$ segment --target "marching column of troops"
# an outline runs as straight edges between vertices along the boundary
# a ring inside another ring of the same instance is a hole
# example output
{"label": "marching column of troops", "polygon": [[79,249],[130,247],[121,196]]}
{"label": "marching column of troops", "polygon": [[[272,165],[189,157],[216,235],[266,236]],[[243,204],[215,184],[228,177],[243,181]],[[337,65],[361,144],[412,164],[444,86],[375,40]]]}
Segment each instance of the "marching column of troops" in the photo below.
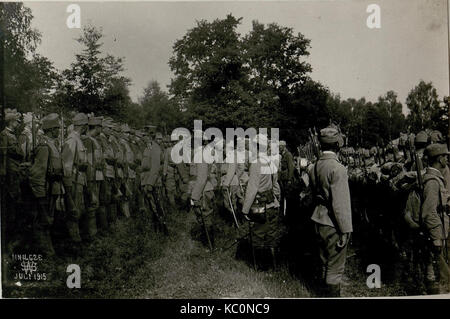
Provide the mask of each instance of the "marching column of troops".
{"label": "marching column of troops", "polygon": [[[306,215],[315,234],[315,240],[321,265],[323,283],[321,293],[330,296],[339,296],[344,276],[348,246],[369,246],[369,254],[382,247],[391,249],[403,264],[407,274],[422,273],[431,293],[448,290],[448,202],[447,187],[450,183],[450,174],[447,163],[448,152],[440,132],[420,132],[415,136],[404,134],[384,147],[375,146],[369,149],[349,147],[339,129],[333,125],[311,135],[310,142],[297,148],[298,156],[294,157],[283,140],[279,142],[280,154],[259,156],[256,161],[249,161],[249,144],[253,142],[270,150],[271,140],[259,133],[254,140],[237,140],[235,151],[224,155],[235,159],[221,163],[175,163],[171,155],[174,142],[157,131],[155,126],[147,126],[142,130],[134,130],[109,118],[80,113],[74,115],[67,126],[57,113],[49,114],[38,121],[30,113],[24,114],[8,109],[6,113],[6,127],[0,134],[0,175],[2,186],[2,251],[11,252],[20,240],[33,244],[36,249],[49,256],[59,252],[71,255],[81,253],[84,244],[89,243],[97,236],[107,233],[119,218],[149,216],[156,230],[169,234],[166,219],[168,211],[192,211],[197,219],[203,241],[213,252],[217,247],[215,234],[221,230],[216,226],[217,210],[225,211],[237,230],[235,244],[247,243],[255,268],[262,252],[272,257],[274,268],[281,243],[287,231],[293,229],[289,223],[289,215]],[[244,162],[236,160],[240,152],[246,154]],[[203,149],[193,149],[193,156]]]}

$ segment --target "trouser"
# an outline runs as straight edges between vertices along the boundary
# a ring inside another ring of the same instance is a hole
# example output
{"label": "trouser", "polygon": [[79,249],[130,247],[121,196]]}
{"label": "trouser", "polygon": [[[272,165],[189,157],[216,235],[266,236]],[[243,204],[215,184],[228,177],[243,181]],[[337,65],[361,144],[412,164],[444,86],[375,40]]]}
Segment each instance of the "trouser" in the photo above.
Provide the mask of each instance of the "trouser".
{"label": "trouser", "polygon": [[81,217],[85,214],[85,186],[77,183],[72,184],[71,194],[66,194],[70,199],[71,204],[66,205],[67,208],[65,216],[65,221],[69,239],[73,243],[79,243],[82,241],[80,235],[80,221]]}
{"label": "trouser", "polygon": [[88,181],[88,187],[84,190],[85,208],[84,213],[80,217],[80,226],[81,234],[86,241],[89,241],[93,239],[97,233],[97,223],[96,219],[97,211],[99,207],[99,193],[100,181]]}
{"label": "trouser", "polygon": [[121,180],[120,186],[120,190],[123,195],[118,203],[118,209],[120,213],[120,216],[130,217],[130,205],[129,207],[130,200],[132,196],[131,185],[131,180],[127,178],[125,178]]}
{"label": "trouser", "polygon": [[[445,259],[444,250],[445,248],[443,244],[439,253],[434,249],[427,250],[426,259],[426,277],[427,283],[432,293],[447,293],[450,288],[449,284],[450,274],[449,267]],[[444,290],[445,291],[440,291],[440,287]]]}
{"label": "trouser", "polygon": [[114,178],[105,177],[105,179],[99,183],[99,206],[97,214],[97,226],[99,230],[103,231],[109,229],[108,216],[108,212],[110,208],[112,201],[112,186],[114,182]]}
{"label": "trouser", "polygon": [[203,232],[205,238],[204,238],[203,242],[207,244],[207,235],[213,246],[214,244],[214,235],[215,231],[214,218],[214,191],[212,190],[203,192],[203,195],[201,201],[201,205],[200,209],[195,209],[194,211],[196,215],[197,221],[201,228]]}
{"label": "trouser", "polygon": [[327,225],[323,225],[316,223],[315,225],[315,229],[319,244],[319,254],[322,264],[322,275],[328,285],[340,285],[345,270],[345,266],[348,243],[342,248],[336,247],[339,240],[339,235],[335,228]]}
{"label": "trouser", "polygon": [[56,196],[51,196],[50,200],[46,197],[37,199],[37,213],[34,217],[33,222],[33,240],[35,244],[37,249],[41,252],[48,255],[52,255],[55,254],[51,237],[51,228],[53,224],[55,208],[55,204]]}
{"label": "trouser", "polygon": [[174,209],[176,208],[175,196],[176,190],[176,183],[174,173],[175,172],[174,168],[169,166],[167,174],[165,180],[165,186],[166,192],[171,208]]}
{"label": "trouser", "polygon": [[279,246],[282,237],[284,233],[284,227],[281,221],[278,207],[266,208],[265,212],[257,213],[251,213],[252,225],[252,243],[255,248],[275,248]]}
{"label": "trouser", "polygon": [[151,191],[147,189],[150,186],[144,186],[145,201],[148,206],[151,213],[153,224],[156,232],[162,230],[163,232],[168,233],[166,222],[165,210],[162,201],[161,203],[162,197],[162,186],[153,186]]}

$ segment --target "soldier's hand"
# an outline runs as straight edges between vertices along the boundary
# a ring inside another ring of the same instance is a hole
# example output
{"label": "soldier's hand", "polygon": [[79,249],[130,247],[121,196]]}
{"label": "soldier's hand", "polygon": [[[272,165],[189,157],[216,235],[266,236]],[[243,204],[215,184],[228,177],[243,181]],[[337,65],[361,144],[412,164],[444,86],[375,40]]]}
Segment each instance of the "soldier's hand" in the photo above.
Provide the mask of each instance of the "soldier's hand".
{"label": "soldier's hand", "polygon": [[194,207],[200,207],[200,202],[199,200],[195,200],[191,199],[190,201],[190,205]]}
{"label": "soldier's hand", "polygon": [[340,237],[338,242],[337,245],[339,248],[343,248],[348,242],[350,238],[350,233],[344,233],[339,235],[339,237]]}
{"label": "soldier's hand", "polygon": [[152,192],[153,190],[153,186],[151,185],[145,185],[144,188],[145,192]]}

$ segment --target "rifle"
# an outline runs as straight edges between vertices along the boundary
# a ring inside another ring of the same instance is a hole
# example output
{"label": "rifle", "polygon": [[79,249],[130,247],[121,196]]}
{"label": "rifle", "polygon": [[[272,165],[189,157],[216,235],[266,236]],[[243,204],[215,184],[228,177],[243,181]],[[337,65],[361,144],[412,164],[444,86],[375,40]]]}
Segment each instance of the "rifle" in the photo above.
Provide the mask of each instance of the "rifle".
{"label": "rifle", "polygon": [[316,158],[316,160],[318,160],[320,156],[320,147],[318,144],[317,137],[317,133],[315,127],[314,128],[314,134],[310,127],[309,129],[310,139],[314,154],[314,155]]}
{"label": "rifle", "polygon": [[158,189],[154,187],[151,193],[151,195],[153,198],[155,205],[154,213],[157,220],[157,221],[162,228],[163,231],[166,236],[170,235],[169,234],[168,228],[165,221],[165,215],[166,215],[163,207],[162,204]]}
{"label": "rifle", "polygon": [[64,141],[64,120],[62,110],[61,111],[61,128],[60,145],[60,151],[62,152],[63,145]]}
{"label": "rifle", "polygon": [[[32,126],[31,130],[32,138],[32,152],[35,152],[36,144],[36,138],[35,133],[36,129],[35,125],[34,112],[32,112]],[[27,156],[32,154],[26,154]]]}
{"label": "rifle", "polygon": [[239,224],[236,217],[233,205],[231,198],[231,196],[228,188],[224,188],[226,189],[227,197],[229,202],[230,208],[231,208],[235,223],[237,228],[239,228]]}
{"label": "rifle", "polygon": [[248,224],[249,232],[248,230],[250,244],[251,246],[252,253],[253,265],[255,270],[257,269],[256,264],[256,260],[254,248],[253,242],[252,229],[251,221],[249,220],[248,219]]}
{"label": "rifle", "polygon": [[207,238],[208,243],[211,253],[213,250],[213,248],[211,240],[209,234],[204,218],[203,213],[201,207],[195,206],[193,206],[194,213],[198,216],[200,216],[201,221],[205,234]]}

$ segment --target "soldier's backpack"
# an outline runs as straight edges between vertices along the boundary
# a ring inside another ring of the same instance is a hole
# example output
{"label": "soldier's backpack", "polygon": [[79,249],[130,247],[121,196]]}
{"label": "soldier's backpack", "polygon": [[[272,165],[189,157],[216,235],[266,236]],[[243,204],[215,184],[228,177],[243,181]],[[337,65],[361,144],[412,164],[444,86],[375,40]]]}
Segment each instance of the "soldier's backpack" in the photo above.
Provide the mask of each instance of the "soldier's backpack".
{"label": "soldier's backpack", "polygon": [[[407,225],[411,229],[419,229],[422,224],[422,213],[421,209],[422,203],[422,197],[417,182],[416,182],[409,192],[405,207],[403,214],[404,219]],[[440,182],[437,177],[430,177],[423,180],[424,188],[428,181],[433,180]]]}

